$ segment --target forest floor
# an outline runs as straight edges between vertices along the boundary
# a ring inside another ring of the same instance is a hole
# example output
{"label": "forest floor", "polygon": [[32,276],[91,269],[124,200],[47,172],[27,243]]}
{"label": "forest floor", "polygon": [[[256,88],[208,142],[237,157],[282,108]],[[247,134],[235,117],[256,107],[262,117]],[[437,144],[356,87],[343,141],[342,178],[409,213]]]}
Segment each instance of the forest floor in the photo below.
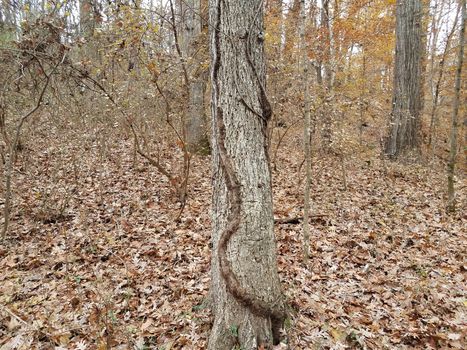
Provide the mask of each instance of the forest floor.
{"label": "forest floor", "polygon": [[[128,145],[116,142],[110,155],[100,160],[95,149],[82,156],[78,167],[67,156],[80,151],[43,143],[42,152],[30,158],[27,169],[15,169],[15,204],[9,237],[0,245],[0,349],[205,349],[213,316],[203,303],[208,293],[210,281],[210,219],[211,185],[209,157],[193,157],[189,198],[180,222],[175,222],[179,209],[168,182],[142,160],[134,167]],[[285,333],[290,349],[430,349],[465,348],[467,325],[466,251],[466,202],[465,183],[458,196],[463,206],[454,217],[445,214],[445,170],[440,166],[383,164],[376,155],[368,153],[348,156],[345,163],[347,187],[345,191],[340,159],[326,156],[314,160],[312,194],[311,259],[305,264],[302,257],[302,224],[276,224],[278,263],[283,288],[293,311]],[[280,151],[273,177],[276,218],[301,217],[303,204],[303,162],[298,136]],[[59,153],[63,162],[52,165],[54,155]]]}

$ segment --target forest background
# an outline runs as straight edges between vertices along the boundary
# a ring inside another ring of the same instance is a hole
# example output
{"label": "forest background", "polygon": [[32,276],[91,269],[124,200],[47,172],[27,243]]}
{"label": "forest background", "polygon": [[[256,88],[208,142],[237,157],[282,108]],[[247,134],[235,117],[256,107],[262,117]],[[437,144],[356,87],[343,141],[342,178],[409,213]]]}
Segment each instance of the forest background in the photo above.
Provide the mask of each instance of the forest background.
{"label": "forest background", "polygon": [[[213,317],[204,302],[209,293],[211,244],[210,73],[208,2],[204,0],[167,1],[35,0],[1,0],[0,7],[0,200],[2,235],[0,250],[0,349],[54,348],[59,349],[205,349]],[[300,11],[300,1],[264,1],[267,92],[273,111],[268,134],[270,142],[268,150],[273,176],[274,208],[279,274],[293,312],[286,326],[287,342],[292,349],[325,348],[462,348],[466,343],[465,236],[465,174],[466,158],[465,79],[461,80],[459,122],[453,124],[463,0],[422,0],[422,81],[419,144],[402,158],[392,159],[385,152],[393,105],[396,0],[342,0],[306,1],[305,13]],[[304,214],[306,183],[310,181],[310,214]],[[448,194],[448,169],[455,192]],[[309,257],[303,254],[304,245],[309,245]],[[305,124],[306,111],[310,117],[309,128]]]}

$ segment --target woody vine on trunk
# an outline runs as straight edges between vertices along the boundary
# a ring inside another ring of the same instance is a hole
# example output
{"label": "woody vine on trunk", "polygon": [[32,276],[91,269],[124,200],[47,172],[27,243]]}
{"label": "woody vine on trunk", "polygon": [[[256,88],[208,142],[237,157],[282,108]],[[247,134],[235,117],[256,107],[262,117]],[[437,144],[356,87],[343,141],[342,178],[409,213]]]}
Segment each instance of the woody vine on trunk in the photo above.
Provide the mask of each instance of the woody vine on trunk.
{"label": "woody vine on trunk", "polygon": [[244,1],[212,0],[210,4],[212,72],[212,104],[214,187],[213,194],[213,241],[214,245],[212,266],[213,280],[212,290],[215,319],[209,343],[209,349],[230,349],[236,345],[246,349],[255,349],[260,346],[269,347],[279,342],[279,331],[286,317],[285,308],[277,273],[273,227],[271,184],[267,150],[266,127],[271,114],[271,108],[266,95],[263,43],[263,1]]}

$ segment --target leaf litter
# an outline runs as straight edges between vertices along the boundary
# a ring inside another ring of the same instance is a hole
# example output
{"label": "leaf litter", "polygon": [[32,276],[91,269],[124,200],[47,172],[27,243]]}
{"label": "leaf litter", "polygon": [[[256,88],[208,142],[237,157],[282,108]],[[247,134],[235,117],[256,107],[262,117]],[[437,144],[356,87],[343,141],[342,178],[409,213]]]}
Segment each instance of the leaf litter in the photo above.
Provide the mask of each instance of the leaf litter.
{"label": "leaf litter", "polygon": [[[142,160],[135,167],[127,144],[115,141],[112,157],[96,160],[97,155],[83,153],[77,176],[65,160],[52,165],[52,150],[39,154],[26,171],[18,171],[15,180],[15,199],[10,236],[0,247],[0,349],[206,349],[212,318],[208,305],[210,277],[210,219],[211,185],[209,157],[194,157],[188,202],[180,222],[174,222],[180,208],[167,181]],[[466,343],[466,257],[465,193],[461,190],[459,196],[461,207],[456,216],[445,215],[444,171],[423,166],[387,164],[387,170],[374,154],[369,162],[363,155],[354,155],[346,160],[348,191],[343,191],[339,159],[323,155],[313,160],[311,257],[307,264],[302,263],[302,224],[276,224],[278,263],[282,285],[291,307],[291,316],[286,325],[286,341],[291,349],[463,349]],[[301,217],[303,205],[302,154],[290,148],[280,153],[273,176],[275,218]],[[67,149],[60,152],[67,161]]]}

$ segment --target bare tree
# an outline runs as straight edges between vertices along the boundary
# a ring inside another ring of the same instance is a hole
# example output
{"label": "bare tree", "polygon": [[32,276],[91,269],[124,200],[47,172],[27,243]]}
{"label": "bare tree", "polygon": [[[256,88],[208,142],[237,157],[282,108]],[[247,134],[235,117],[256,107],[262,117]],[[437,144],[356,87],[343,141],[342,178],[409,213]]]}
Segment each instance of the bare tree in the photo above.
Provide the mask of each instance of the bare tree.
{"label": "bare tree", "polygon": [[421,83],[422,61],[422,4],[421,0],[397,0],[396,9],[396,41],[395,64],[393,95],[393,101],[390,125],[390,130],[385,147],[385,153],[392,158],[396,158],[408,151],[416,150],[419,146],[419,136],[421,101]]}
{"label": "bare tree", "polygon": [[212,304],[215,317],[208,348],[214,350],[229,350],[236,346],[245,349],[269,348],[274,343],[279,343],[279,331],[285,318],[285,306],[282,296],[277,269],[273,223],[271,180],[267,146],[267,125],[272,112],[265,90],[264,32],[263,24],[263,1],[210,0],[212,71],[213,166],[214,170],[213,198]]}

